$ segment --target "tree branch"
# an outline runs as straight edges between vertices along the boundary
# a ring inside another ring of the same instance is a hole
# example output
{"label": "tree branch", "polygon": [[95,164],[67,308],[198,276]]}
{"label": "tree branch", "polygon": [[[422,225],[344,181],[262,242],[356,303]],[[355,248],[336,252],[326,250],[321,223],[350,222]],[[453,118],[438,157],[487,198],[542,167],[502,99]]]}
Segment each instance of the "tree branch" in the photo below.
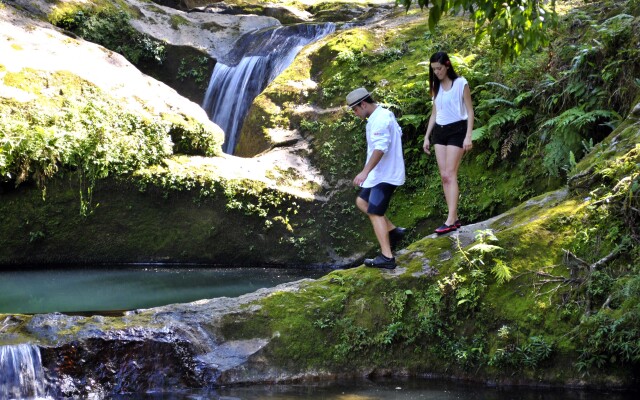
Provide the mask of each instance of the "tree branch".
{"label": "tree branch", "polygon": [[613,251],[603,258],[594,263],[590,265],[589,269],[590,273],[592,273],[597,269],[601,267],[616,257],[620,252],[620,247],[616,247]]}

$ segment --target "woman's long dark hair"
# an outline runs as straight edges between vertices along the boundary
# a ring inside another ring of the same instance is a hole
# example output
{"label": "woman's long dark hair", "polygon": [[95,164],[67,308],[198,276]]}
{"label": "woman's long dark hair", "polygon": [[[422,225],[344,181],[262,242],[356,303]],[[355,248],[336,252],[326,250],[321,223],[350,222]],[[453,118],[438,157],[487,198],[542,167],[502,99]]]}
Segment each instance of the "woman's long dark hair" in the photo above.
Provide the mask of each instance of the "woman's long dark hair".
{"label": "woman's long dark hair", "polygon": [[448,67],[447,72],[448,77],[453,81],[458,77],[447,53],[441,51],[433,54],[430,59],[429,68],[429,73],[430,89],[432,97],[436,97],[439,91],[440,86],[440,82],[433,70],[430,64],[436,62]]}

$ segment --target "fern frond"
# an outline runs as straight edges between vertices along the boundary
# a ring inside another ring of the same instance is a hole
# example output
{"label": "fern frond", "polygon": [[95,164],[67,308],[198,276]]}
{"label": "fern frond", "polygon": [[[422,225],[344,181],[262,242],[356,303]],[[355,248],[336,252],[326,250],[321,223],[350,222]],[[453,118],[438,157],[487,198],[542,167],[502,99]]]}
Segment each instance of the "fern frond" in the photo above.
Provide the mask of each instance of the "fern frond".
{"label": "fern frond", "polygon": [[503,143],[502,147],[501,148],[501,155],[502,159],[506,159],[511,151],[511,150],[514,145],[516,141],[516,135],[512,133],[508,137]]}
{"label": "fern frond", "polygon": [[512,279],[512,275],[511,268],[507,265],[501,260],[495,260],[493,267],[491,269],[492,274],[494,275],[498,284],[502,284]]}
{"label": "fern frond", "polygon": [[621,118],[617,112],[608,110],[597,110],[586,112],[583,108],[583,106],[578,106],[565,111],[558,116],[547,121],[541,125],[541,128],[551,128],[564,129],[568,127],[572,130],[579,130],[602,119],[614,120],[619,121]]}
{"label": "fern frond", "polygon": [[481,242],[481,243],[485,243],[489,241],[498,241],[497,237],[492,229],[481,229],[483,230],[479,230],[475,231],[475,240]]}
{"label": "fern frond", "polygon": [[514,107],[517,105],[512,101],[507,99],[501,98],[494,98],[492,99],[484,100],[479,104],[477,108],[484,109],[489,109],[494,108],[500,106],[505,106]]}
{"label": "fern frond", "polygon": [[491,117],[488,124],[490,129],[497,128],[508,123],[516,123],[525,118],[533,115],[533,111],[527,108],[521,109],[512,108],[504,110],[496,114]]}
{"label": "fern frond", "polygon": [[573,82],[569,84],[565,90],[565,94],[571,95],[574,96],[579,99],[585,97],[589,92],[589,88],[588,88],[586,83],[582,81],[576,81],[578,82]]}
{"label": "fern frond", "polygon": [[472,139],[475,141],[481,140],[488,133],[489,133],[488,125],[485,125],[480,127],[473,130],[472,133]]}
{"label": "fern frond", "polygon": [[516,105],[520,105],[521,104],[525,101],[530,99],[535,96],[534,95],[533,91],[525,91],[517,96],[513,101]]}
{"label": "fern frond", "polygon": [[577,117],[573,124],[579,129],[583,128],[598,121],[598,120],[607,119],[608,122],[621,120],[621,116],[617,112],[613,111],[605,110],[594,110],[578,117]]}
{"label": "fern frond", "polygon": [[506,91],[507,92],[514,92],[516,89],[510,87],[498,82],[488,82],[483,85],[490,86],[495,86],[500,88]]}
{"label": "fern frond", "polygon": [[475,245],[474,245],[467,250],[470,252],[478,252],[483,254],[490,253],[495,251],[502,250],[502,247],[497,246],[488,244],[486,243],[479,243]]}
{"label": "fern frond", "polygon": [[556,117],[550,119],[542,124],[540,128],[563,128],[569,125],[576,119],[584,115],[585,111],[580,107],[574,107],[565,111]]}

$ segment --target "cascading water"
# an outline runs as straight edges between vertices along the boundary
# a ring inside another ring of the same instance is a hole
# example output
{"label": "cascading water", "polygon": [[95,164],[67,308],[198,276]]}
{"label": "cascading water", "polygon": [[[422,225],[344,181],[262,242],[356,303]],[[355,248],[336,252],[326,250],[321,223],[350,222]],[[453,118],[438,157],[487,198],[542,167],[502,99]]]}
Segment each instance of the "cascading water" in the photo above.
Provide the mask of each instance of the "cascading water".
{"label": "cascading water", "polygon": [[267,85],[288,67],[302,48],[306,45],[335,31],[335,24],[327,23],[325,24],[303,24],[266,29],[244,35],[235,43],[233,52],[216,64],[204,100],[203,107],[212,121],[218,125],[225,132],[224,153],[234,154],[238,134],[253,99],[265,89]]}
{"label": "cascading water", "polygon": [[37,346],[26,344],[14,345],[0,346],[0,399],[41,398],[45,396],[44,373],[42,366],[40,352]]}

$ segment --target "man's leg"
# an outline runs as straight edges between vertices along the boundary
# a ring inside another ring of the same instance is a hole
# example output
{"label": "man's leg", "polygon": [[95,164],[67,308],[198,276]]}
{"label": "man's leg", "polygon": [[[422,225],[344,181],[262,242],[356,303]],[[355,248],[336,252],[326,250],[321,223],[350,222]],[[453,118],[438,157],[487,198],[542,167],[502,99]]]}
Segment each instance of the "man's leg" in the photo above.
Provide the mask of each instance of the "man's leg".
{"label": "man's leg", "polygon": [[[379,216],[374,214],[369,214],[368,211],[369,203],[360,197],[356,197],[356,204],[359,210],[365,214],[370,218],[374,231],[379,242],[382,254],[388,257],[392,257],[392,240],[399,241],[404,235],[404,228],[399,228],[400,232],[395,232],[396,226],[385,216]],[[387,232],[382,236],[386,236],[386,242],[389,246],[389,250],[385,252],[385,239],[380,240],[380,232]],[[379,217],[383,217],[383,222],[379,221]],[[394,234],[393,238],[389,235]]]}
{"label": "man's leg", "polygon": [[368,201],[367,201],[360,197],[357,197],[356,200],[356,204],[359,210],[365,214],[368,214],[367,210],[369,205]]}
{"label": "man's leg", "polygon": [[381,254],[388,258],[392,258],[393,256],[391,249],[389,237],[388,220],[385,216],[381,216],[373,214],[368,214],[381,249]]}

